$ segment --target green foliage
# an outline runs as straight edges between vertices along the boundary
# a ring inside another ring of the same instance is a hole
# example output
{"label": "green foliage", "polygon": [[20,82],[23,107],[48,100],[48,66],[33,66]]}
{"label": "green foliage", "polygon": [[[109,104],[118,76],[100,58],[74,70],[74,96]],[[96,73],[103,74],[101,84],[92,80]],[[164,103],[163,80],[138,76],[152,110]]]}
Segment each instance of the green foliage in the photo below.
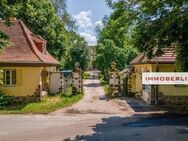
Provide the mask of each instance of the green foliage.
{"label": "green foliage", "polygon": [[120,48],[116,46],[112,40],[104,40],[103,43],[99,44],[99,46],[97,46],[97,56],[95,62],[96,67],[100,70],[102,71],[105,76],[106,79],[108,72],[108,71],[111,65],[111,62],[116,62],[117,64],[117,68],[121,70],[122,69],[129,63],[132,58],[134,58],[137,52],[136,50],[130,47],[131,48]]}
{"label": "green foliage", "polygon": [[63,21],[65,25],[65,26],[69,31],[73,31],[77,29],[76,22],[67,11],[67,7],[66,2],[68,1],[64,0],[49,0],[52,2],[53,6],[54,7],[57,14]]}
{"label": "green foliage", "polygon": [[90,73],[88,72],[84,72],[83,75],[83,79],[88,79],[90,77]]}
{"label": "green foliage", "polygon": [[1,31],[0,32],[0,51],[6,46],[9,44],[8,40],[8,36],[4,33]]}
{"label": "green foliage", "polygon": [[63,67],[67,69],[71,69],[77,61],[80,65],[82,70],[85,70],[88,66],[88,48],[86,43],[83,38],[79,37],[78,35],[73,32],[72,32],[70,36],[71,36],[71,42],[70,46],[71,45],[67,50],[64,60],[65,60],[64,66]]}
{"label": "green foliage", "polygon": [[[75,27],[75,21],[73,21],[71,16],[66,12],[66,1],[58,0],[13,0],[15,1],[9,0],[3,0],[0,4],[0,18],[5,19],[11,16],[15,16],[20,19],[31,29],[33,33],[40,35],[48,41],[47,46],[48,51],[54,56],[61,62],[61,67],[66,67],[68,63],[70,68],[74,67],[73,63],[75,58],[79,58],[78,62],[80,61],[81,66],[84,68],[86,66],[83,61],[83,56],[85,57],[83,54],[81,58],[80,58],[72,56],[69,56],[69,60],[65,58],[70,54],[76,54],[77,56],[77,53],[71,53],[76,51],[73,50],[75,49],[79,49],[79,51],[77,52],[83,51],[85,45],[86,48],[86,44],[83,38],[82,38],[73,30],[77,29]],[[72,42],[77,41],[77,44],[76,44]],[[87,57],[87,52],[86,54],[84,50],[84,52]]]}
{"label": "green foliage", "polygon": [[0,108],[5,107],[9,105],[11,101],[11,97],[10,96],[6,96],[4,93],[0,92]]}
{"label": "green foliage", "polygon": [[135,26],[134,21],[132,21],[133,17],[135,17],[135,14],[131,12],[127,11],[123,5],[123,2],[116,3],[112,3],[112,1],[111,0],[107,0],[107,4],[113,9],[113,11],[109,18],[105,17],[103,19],[104,28],[101,29],[97,28],[98,36],[98,44],[96,52],[97,56],[96,57],[95,64],[98,69],[101,70],[105,77],[106,78],[108,70],[112,61],[117,63],[117,68],[121,70],[122,69],[127,65],[128,65],[131,60],[137,55],[137,49],[133,46],[132,41],[132,32]]}
{"label": "green foliage", "polygon": [[51,54],[52,53],[55,57],[56,55],[57,59],[61,60],[63,55],[65,54],[65,51],[68,46],[68,41],[67,43],[68,38],[66,34],[67,30],[66,32],[63,21],[57,16],[53,7],[51,3],[45,0],[37,0],[39,1],[33,0],[29,0],[19,4],[20,5],[17,11],[18,14],[16,15],[18,18],[23,20],[30,28],[34,33],[40,35],[46,39],[48,41],[47,48]]}
{"label": "green foliage", "polygon": [[101,77],[100,80],[100,82],[104,89],[105,94],[108,95],[109,93],[109,85],[108,81],[104,80],[104,77]]}
{"label": "green foliage", "polygon": [[[11,9],[7,4],[9,3],[5,0],[2,0],[0,3],[0,18],[2,18],[7,19],[10,15],[12,13]],[[7,35],[0,30],[0,50],[4,48],[4,47],[8,45],[9,42],[7,41],[8,37]]]}
{"label": "green foliage", "polygon": [[[183,71],[188,71],[188,61],[186,58],[188,54],[188,19],[188,1],[182,0],[175,1],[173,0],[145,0],[125,1],[121,0],[117,2],[112,2],[112,0],[106,0],[108,5],[113,11],[109,18],[104,22],[104,28],[101,30],[97,29],[99,34],[98,41],[104,45],[105,45],[106,40],[111,40],[117,48],[123,48],[128,48],[127,47],[132,49],[137,48],[141,52],[145,52],[148,56],[150,58],[155,55],[160,55],[162,52],[162,48],[169,47],[175,48],[177,55],[177,63]],[[104,60],[107,58],[106,53],[101,54],[100,52],[96,52],[100,55],[100,60]],[[157,47],[158,51],[153,55],[152,49]],[[115,52],[112,56],[116,58]],[[102,47],[107,51],[107,47]],[[134,57],[133,55],[128,58]],[[109,46],[108,48],[108,49],[112,46]],[[124,63],[125,65],[128,61]],[[112,59],[109,60],[112,61]]]}
{"label": "green foliage", "polygon": [[[177,55],[177,59],[180,66],[183,71],[188,71],[188,61],[186,58],[188,54],[188,26],[188,1],[182,0],[175,1],[173,0],[137,0],[135,1],[130,1],[118,2],[114,4],[114,8],[117,9],[118,5],[124,8],[124,11],[127,11],[134,16],[125,22],[134,22],[134,26],[132,36],[132,42],[133,46],[137,47],[141,51],[143,51],[151,58],[153,55],[158,55],[162,53],[161,49],[166,47],[170,47],[175,48]],[[151,49],[156,48],[159,50],[154,54]]]}
{"label": "green foliage", "polygon": [[67,12],[66,10],[67,6],[66,4],[66,0],[48,0],[51,1],[56,12],[59,16],[60,16]]}
{"label": "green foliage", "polygon": [[16,105],[5,107],[0,109],[0,114],[46,114],[53,111],[66,107],[70,106],[75,103],[79,101],[83,96],[84,95],[77,95],[73,96],[69,95],[68,96],[66,95],[60,96],[62,95],[57,95],[53,96],[50,96],[46,97],[40,102],[35,102],[26,104],[22,104]]}

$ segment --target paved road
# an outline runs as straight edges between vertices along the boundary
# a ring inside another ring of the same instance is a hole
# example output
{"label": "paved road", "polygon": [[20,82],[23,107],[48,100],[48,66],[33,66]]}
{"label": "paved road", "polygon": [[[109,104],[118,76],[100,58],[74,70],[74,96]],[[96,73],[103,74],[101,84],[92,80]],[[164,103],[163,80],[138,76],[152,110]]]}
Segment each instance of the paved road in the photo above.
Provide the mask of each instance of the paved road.
{"label": "paved road", "polygon": [[[188,117],[168,116],[164,115],[156,116],[150,116],[142,112],[131,112],[130,108],[126,102],[119,104],[120,100],[115,100],[109,101],[105,99],[103,90],[99,83],[99,80],[95,78],[96,72],[92,72],[92,77],[84,82],[84,86],[85,94],[84,98],[80,102],[76,104],[71,107],[61,110],[55,112],[48,115],[14,115],[0,116],[0,141],[188,141]],[[132,102],[133,107],[135,105],[138,107],[135,103]],[[132,103],[129,100],[128,103]]]}

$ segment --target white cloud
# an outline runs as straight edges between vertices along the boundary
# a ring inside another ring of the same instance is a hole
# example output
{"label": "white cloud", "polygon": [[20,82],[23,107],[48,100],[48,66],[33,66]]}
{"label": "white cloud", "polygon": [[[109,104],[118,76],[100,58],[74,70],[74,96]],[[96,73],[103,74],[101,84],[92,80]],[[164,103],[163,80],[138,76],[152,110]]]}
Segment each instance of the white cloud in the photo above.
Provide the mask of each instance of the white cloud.
{"label": "white cloud", "polygon": [[78,13],[79,14],[73,16],[77,23],[77,24],[79,31],[80,36],[82,36],[88,44],[88,45],[93,46],[97,44],[97,39],[94,32],[95,27],[94,24],[91,19],[92,13],[92,11],[90,10],[86,11],[82,11]]}
{"label": "white cloud", "polygon": [[97,40],[96,36],[90,34],[85,32],[81,32],[80,34],[79,32],[80,36],[85,37],[83,38],[87,41],[85,42],[88,42],[88,45],[93,46],[95,46],[97,44]]}
{"label": "white cloud", "polygon": [[96,22],[95,21],[95,26],[96,26],[102,29],[104,26],[101,20],[100,20]]}
{"label": "white cloud", "polygon": [[77,27],[78,26],[81,28],[86,29],[93,26],[91,19],[92,13],[92,11],[90,10],[86,11],[82,11],[76,15],[74,16],[72,16],[76,19],[77,23]]}

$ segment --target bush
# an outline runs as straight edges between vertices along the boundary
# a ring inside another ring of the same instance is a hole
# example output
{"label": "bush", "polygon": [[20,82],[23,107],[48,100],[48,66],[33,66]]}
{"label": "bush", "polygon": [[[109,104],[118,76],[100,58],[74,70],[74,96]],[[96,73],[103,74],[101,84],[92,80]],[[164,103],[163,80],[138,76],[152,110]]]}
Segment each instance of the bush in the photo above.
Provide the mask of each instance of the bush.
{"label": "bush", "polygon": [[4,93],[0,92],[0,108],[2,108],[8,106],[11,102],[11,97],[10,96],[6,96]]}
{"label": "bush", "polygon": [[182,108],[183,110],[188,111],[188,103],[187,103],[183,105]]}

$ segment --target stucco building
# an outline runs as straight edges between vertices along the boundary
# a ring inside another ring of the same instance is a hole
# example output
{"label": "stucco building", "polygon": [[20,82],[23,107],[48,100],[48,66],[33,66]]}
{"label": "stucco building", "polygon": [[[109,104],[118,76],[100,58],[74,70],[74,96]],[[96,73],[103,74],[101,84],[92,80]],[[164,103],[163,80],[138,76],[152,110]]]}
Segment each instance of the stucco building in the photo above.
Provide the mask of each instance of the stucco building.
{"label": "stucco building", "polygon": [[122,73],[124,80],[123,84],[122,89],[124,89],[124,93],[128,95],[135,95],[136,97],[140,97],[145,101],[151,104],[182,104],[188,102],[188,86],[186,85],[142,85],[142,72],[174,72],[178,71],[177,66],[175,63],[176,59],[176,55],[174,50],[171,48],[165,48],[162,55],[153,57],[150,59],[143,53],[140,54],[134,59],[130,62],[130,66],[126,69],[122,71]]}
{"label": "stucco building", "polygon": [[49,77],[49,72],[56,70],[56,66],[60,63],[46,50],[47,41],[41,37],[36,35],[32,33],[22,21],[12,18],[11,21],[11,25],[7,26],[4,21],[0,21],[0,30],[9,36],[10,45],[4,48],[0,53],[0,67],[2,78],[2,83],[0,87],[0,91],[8,95],[21,98],[26,97],[33,97],[33,100],[37,95],[39,96],[42,91],[48,91]]}

